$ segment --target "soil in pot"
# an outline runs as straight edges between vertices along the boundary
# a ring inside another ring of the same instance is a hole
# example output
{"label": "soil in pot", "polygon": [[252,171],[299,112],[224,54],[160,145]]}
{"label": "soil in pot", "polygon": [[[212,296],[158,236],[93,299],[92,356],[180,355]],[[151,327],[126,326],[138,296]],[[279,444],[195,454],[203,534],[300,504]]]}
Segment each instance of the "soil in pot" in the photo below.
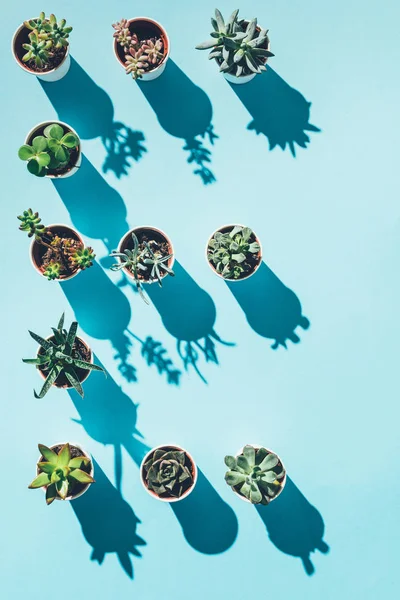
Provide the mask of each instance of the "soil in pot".
{"label": "soil in pot", "polygon": [[[181,496],[185,494],[192,486],[194,481],[195,473],[195,469],[194,465],[192,461],[184,451],[185,457],[185,465],[189,470],[192,476],[192,481],[184,483],[183,490]],[[173,446],[164,446],[161,448],[157,448],[157,450],[174,451],[183,451],[181,448]],[[158,497],[166,499],[176,499],[176,496],[165,493],[158,496]],[[144,465],[142,468],[142,479],[147,488],[149,489],[146,483]],[[148,456],[147,460],[149,460],[153,455],[156,449]],[[148,491],[155,496],[157,496],[153,490]]]}
{"label": "soil in pot", "polygon": [[[72,357],[82,360],[89,363],[91,359],[91,354],[90,350],[84,342],[80,338],[76,337],[72,350]],[[70,383],[62,371],[54,383],[55,387],[64,388],[70,388],[72,387]],[[78,379],[81,383],[87,378],[89,371],[85,369],[75,367],[75,371],[77,375]],[[48,374],[48,368],[45,366],[38,366],[39,369],[45,378]],[[43,354],[45,351],[41,348],[38,354]],[[54,337],[49,337],[50,341],[54,341]]]}
{"label": "soil in pot", "polygon": [[77,234],[71,228],[64,226],[56,226],[47,229],[43,237],[44,244],[37,241],[33,242],[32,257],[38,269],[43,272],[48,265],[53,262],[58,262],[61,266],[59,279],[64,279],[73,275],[78,271],[77,267],[72,265],[69,259],[70,254],[82,247],[82,243]]}
{"label": "soil in pot", "polygon": [[[158,231],[148,228],[133,230],[139,242],[139,253],[145,249],[146,242],[155,253],[155,249],[162,254],[163,257],[173,253],[173,250],[170,244],[164,236]],[[156,281],[151,276],[151,269],[147,264],[147,270],[145,271],[138,270],[138,279],[145,282],[149,282]],[[133,249],[133,244],[131,231],[124,239],[121,245],[121,252],[127,249]],[[172,256],[167,265],[170,267],[174,258]],[[168,274],[166,272],[162,272],[163,277]]]}
{"label": "soil in pot", "polygon": [[[74,167],[75,167],[79,157],[80,147],[79,145],[74,148],[65,148],[69,154],[69,160],[67,165],[58,167],[54,169],[46,167],[46,175],[59,176],[63,175],[67,173]],[[55,123],[54,121],[50,121],[44,123],[37,128],[29,137],[26,142],[27,144],[31,145],[34,138],[38,136],[44,136],[44,131],[47,126]],[[71,129],[64,124],[60,126],[64,129],[64,134],[72,132],[73,133]]]}
{"label": "soil in pot", "polygon": [[[84,484],[77,481],[71,482],[69,486],[68,497],[71,496],[73,497],[83,492],[90,484]],[[71,458],[81,457],[86,455],[81,449],[75,446],[70,444],[70,452]],[[90,474],[92,469],[92,464],[91,462],[86,465],[84,464],[79,468],[83,471]],[[63,445],[58,445],[50,447],[57,455],[62,450]],[[46,460],[42,455],[39,462],[45,462]],[[38,467],[37,471],[39,474],[40,470]]]}
{"label": "soil in pot", "polygon": [[67,52],[68,47],[57,49],[53,49],[49,54],[49,62],[41,67],[38,67],[33,58],[27,62],[23,62],[22,58],[28,52],[22,46],[23,44],[30,43],[29,36],[31,30],[24,26],[16,36],[14,44],[14,52],[16,57],[20,64],[34,72],[41,73],[50,71],[58,67],[63,61]]}
{"label": "soil in pot", "polygon": [[[165,61],[168,53],[168,41],[162,29],[159,28],[156,24],[146,20],[133,20],[129,25],[129,29],[132,35],[136,34],[138,41],[137,47],[139,48],[142,44],[151,41],[154,45],[157,40],[162,40],[162,46],[163,57],[158,59],[155,64],[151,64],[149,69],[146,70],[146,72],[152,71]],[[125,66],[125,56],[127,53],[121,45],[115,40],[115,48],[119,59],[123,66]]]}
{"label": "soil in pot", "polygon": [[[278,456],[276,455],[278,459],[278,463],[272,470],[277,474],[279,474],[284,468]],[[239,495],[247,500],[247,499],[242,493],[241,495],[240,488],[239,490],[241,484],[237,485],[239,486],[232,486],[235,491]],[[281,484],[279,488],[277,488],[277,492],[275,496],[271,497],[271,500],[277,496],[280,492],[282,485],[282,481],[284,481],[284,476],[283,478],[279,480]],[[255,447],[256,453],[259,449],[259,447],[258,446],[256,449]]]}
{"label": "soil in pot", "polygon": [[[252,253],[248,253],[245,260],[242,264],[245,268],[245,269],[241,276],[233,281],[240,281],[240,280],[248,277],[256,268],[259,264],[261,260],[261,250],[256,254]],[[222,233],[230,233],[235,226],[233,225],[231,226],[227,226],[217,230]],[[249,243],[259,242],[257,238],[253,232],[249,239]],[[215,272],[216,271],[215,266],[212,262],[208,261]]]}

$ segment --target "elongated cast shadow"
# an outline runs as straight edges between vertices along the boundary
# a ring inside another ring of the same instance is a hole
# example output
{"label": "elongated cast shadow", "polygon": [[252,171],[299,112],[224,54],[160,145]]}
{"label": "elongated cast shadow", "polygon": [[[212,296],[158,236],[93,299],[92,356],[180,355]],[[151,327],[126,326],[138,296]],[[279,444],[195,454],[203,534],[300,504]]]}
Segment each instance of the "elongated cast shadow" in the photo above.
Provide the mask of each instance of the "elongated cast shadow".
{"label": "elongated cast shadow", "polygon": [[199,175],[205,185],[212,183],[216,180],[210,168],[211,160],[211,150],[203,143],[207,140],[212,146],[218,136],[213,132],[212,117],[213,113],[211,101],[205,92],[191,81],[187,75],[169,58],[164,74],[152,83],[138,81],[138,85],[154,111],[162,128],[171,135],[185,141],[184,150],[190,152],[187,162],[195,166],[194,174]]}
{"label": "elongated cast shadow", "polygon": [[269,65],[267,71],[255,77],[250,83],[243,85],[230,84],[232,89],[252,116],[252,122],[248,125],[248,129],[266,136],[269,142],[269,149],[273,150],[278,145],[284,150],[289,147],[294,158],[296,154],[296,144],[305,149],[310,141],[307,131],[317,132],[321,129],[309,123],[311,103],[307,101],[302,94],[284,81]]}
{"label": "elongated cast shadow", "polygon": [[216,342],[232,347],[234,344],[223,341],[215,331],[216,313],[216,307],[210,295],[196,283],[179,262],[175,260],[174,267],[175,277],[164,277],[162,289],[156,285],[147,286],[147,292],[159,314],[166,329],[171,335],[177,339],[177,348],[186,370],[192,366],[203,381],[207,383],[199,368],[198,364],[201,354],[206,361],[219,365],[216,349]]}
{"label": "elongated cast shadow", "polygon": [[71,66],[66,76],[62,79],[55,83],[49,83],[39,80],[42,87],[58,114],[59,119],[65,122],[76,130],[81,139],[92,139],[100,136],[107,153],[103,166],[103,172],[113,171],[118,178],[127,174],[133,162],[138,162],[146,151],[144,144],[145,138],[143,132],[134,130],[122,123],[114,121],[114,109],[112,101],[106,92],[96,84],[74,58],[71,58]]}
{"label": "elongated cast shadow", "polygon": [[300,339],[294,330],[299,326],[305,330],[309,328],[310,322],[302,313],[301,303],[295,293],[283,284],[267,265],[263,262],[255,274],[245,280],[237,282],[226,282],[229,288],[244,312],[251,328],[261,336],[274,340],[271,348],[276,349],[280,346],[287,347],[287,339],[298,344]]}
{"label": "elongated cast shadow", "polygon": [[266,526],[269,537],[273,544],[281,551],[289,555],[301,558],[306,574],[311,575],[316,571],[309,555],[317,549],[324,554],[329,553],[329,547],[323,539],[325,528],[323,518],[319,512],[304,496],[290,478],[287,478],[286,486],[279,498],[272,502],[267,506],[257,505],[256,510]]}
{"label": "elongated cast shadow", "polygon": [[93,458],[95,473],[95,483],[91,485],[86,493],[72,502],[71,505],[81,525],[83,534],[86,540],[93,548],[91,559],[102,565],[106,554],[116,553],[123,569],[132,580],[134,573],[131,555],[138,557],[142,556],[138,548],[147,544],[136,532],[137,527],[141,522],[129,504],[125,501],[120,493],[112,484],[98,464]]}

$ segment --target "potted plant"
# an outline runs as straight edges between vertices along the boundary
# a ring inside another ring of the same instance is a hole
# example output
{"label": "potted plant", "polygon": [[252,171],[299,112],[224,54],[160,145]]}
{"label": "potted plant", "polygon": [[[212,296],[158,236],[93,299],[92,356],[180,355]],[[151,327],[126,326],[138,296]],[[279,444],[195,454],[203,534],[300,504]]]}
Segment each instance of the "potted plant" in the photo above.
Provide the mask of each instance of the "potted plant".
{"label": "potted plant", "polygon": [[58,22],[54,14],[51,14],[49,18],[45,18],[45,13],[41,12],[39,17],[27,20],[17,28],[12,40],[12,51],[17,64],[24,70],[47,82],[54,82],[65,76],[70,67],[69,43],[68,39],[73,27],[67,26],[64,18]]}
{"label": "potted plant", "polygon": [[209,265],[216,274],[228,281],[236,281],[245,279],[254,274],[261,264],[262,258],[262,253],[261,244],[257,236],[250,228],[239,225],[228,225],[220,228],[210,237],[207,244],[206,253]]}
{"label": "potted plant", "polygon": [[229,470],[225,473],[225,481],[241,499],[254,504],[267,504],[278,497],[281,493],[286,483],[286,471],[280,458],[270,450],[258,445],[246,445],[234,456],[225,456],[225,463]]}
{"label": "potted plant", "polygon": [[135,283],[138,291],[143,300],[149,305],[149,302],[144,294],[143,288],[143,284],[150,284],[157,282],[161,287],[163,278],[167,275],[175,276],[172,269],[174,262],[174,252],[172,244],[170,240],[165,233],[158,229],[146,226],[137,227],[128,232],[121,240],[119,244],[118,250],[111,252],[110,256],[118,258],[119,262],[111,266],[111,270],[116,271],[123,270]]}
{"label": "potted plant", "polygon": [[140,471],[142,484],[149,494],[161,501],[168,502],[174,502],[182,500],[190,494],[193,490],[197,480],[198,471],[194,460],[188,452],[179,446],[173,445],[162,445],[154,448],[146,454],[141,464]]}
{"label": "potted plant", "polygon": [[268,36],[268,30],[260,28],[257,24],[257,18],[250,21],[238,18],[239,10],[234,10],[226,24],[220,11],[215,9],[215,18],[211,19],[213,29],[210,39],[196,46],[200,50],[210,49],[209,59],[215,59],[220,70],[228,81],[235,84],[243,84],[252,80],[256,75],[265,71],[268,58],[274,56],[270,51],[270,42]]}
{"label": "potted plant", "polygon": [[75,444],[65,443],[67,444],[56,444],[50,447],[40,444],[38,446],[40,454],[37,464],[37,474],[35,478],[28,487],[31,489],[44,488],[46,493],[46,501],[47,505],[51,504],[55,499],[60,500],[74,500],[86,492],[92,482],[94,483],[93,475],[94,471],[93,462],[88,454]]}
{"label": "potted plant", "polygon": [[62,388],[74,388],[83,399],[84,395],[82,384],[87,378],[92,370],[105,372],[102,367],[93,363],[92,351],[86,342],[76,335],[78,325],[76,321],[72,323],[68,332],[64,327],[64,314],[63,313],[56,329],[52,328],[53,334],[46,339],[30,331],[30,336],[40,345],[35,359],[23,359],[23,363],[35,365],[41,376],[45,381],[39,394],[34,391],[35,398],[43,398],[51,386]]}
{"label": "potted plant", "polygon": [[81,164],[82,159],[80,139],[74,129],[65,123],[58,121],[52,122],[43,122],[34,127],[28,134],[24,144],[18,149],[18,155],[20,159],[27,162],[27,168],[30,173],[36,176],[54,178],[65,178],[75,174]]}
{"label": "potted plant", "polygon": [[34,213],[30,208],[17,217],[21,222],[20,230],[28,233],[29,238],[34,238],[31,244],[30,253],[32,264],[38,272],[49,280],[61,280],[65,281],[74,277],[80,270],[84,270],[92,266],[95,255],[93,249],[85,246],[81,236],[73,229],[63,224],[55,224],[46,226],[42,224],[38,212]]}
{"label": "potted plant", "polygon": [[134,80],[140,79],[143,81],[149,81],[157,78],[163,73],[170,53],[170,44],[168,36],[164,28],[157,22],[151,19],[144,17],[140,17],[128,20],[124,18],[119,22],[112,25],[115,30],[113,35],[114,39],[114,52],[117,59],[125,69],[127,74],[131,74]]}

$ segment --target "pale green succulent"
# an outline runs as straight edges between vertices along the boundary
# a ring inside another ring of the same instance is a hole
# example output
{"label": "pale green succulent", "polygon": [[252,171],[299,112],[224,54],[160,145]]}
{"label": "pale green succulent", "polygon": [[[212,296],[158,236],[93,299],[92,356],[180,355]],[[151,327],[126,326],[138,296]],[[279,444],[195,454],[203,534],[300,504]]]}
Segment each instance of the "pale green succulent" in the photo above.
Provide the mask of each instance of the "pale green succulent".
{"label": "pale green succulent", "polygon": [[250,241],[255,237],[253,232],[249,227],[233,226],[230,232],[225,232],[217,231],[213,236],[209,242],[207,252],[208,259],[214,266],[217,272],[226,279],[239,279],[254,269],[254,265],[249,262],[249,257],[260,253],[260,244],[256,241]]}

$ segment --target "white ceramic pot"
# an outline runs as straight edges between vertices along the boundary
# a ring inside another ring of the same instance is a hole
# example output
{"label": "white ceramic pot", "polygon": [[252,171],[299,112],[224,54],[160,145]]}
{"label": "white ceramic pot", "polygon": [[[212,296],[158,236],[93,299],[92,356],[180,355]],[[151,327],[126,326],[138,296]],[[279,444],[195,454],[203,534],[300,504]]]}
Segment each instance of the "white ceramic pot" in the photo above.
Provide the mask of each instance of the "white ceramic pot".
{"label": "white ceramic pot", "polygon": [[[34,268],[43,278],[43,271],[39,267],[35,258],[35,252],[37,248],[40,244],[34,239],[33,239],[30,246],[30,258]],[[56,230],[63,229],[69,230],[73,233],[84,247],[84,242],[82,238],[75,229],[62,224],[52,224],[45,227],[50,230],[54,229]],[[68,276],[63,276],[55,281],[67,281],[75,277],[80,271],[79,267],[74,273]]]}
{"label": "white ceramic pot", "polygon": [[208,259],[208,249],[210,240],[212,239],[216,232],[219,232],[227,228],[232,228],[236,226],[240,227],[244,227],[243,225],[235,223],[234,225],[231,224],[222,226],[215,231],[208,239],[205,251],[206,259],[208,264],[214,273],[219,277],[225,281],[233,282],[237,283],[245,280],[251,277],[257,271],[260,266],[262,262],[262,246],[260,241],[258,237],[253,230],[252,230],[257,242],[260,246],[259,255],[259,261],[253,271],[247,275],[239,279],[232,279],[224,278],[215,268]]}
{"label": "white ceramic pot", "polygon": [[[92,478],[94,475],[94,467],[93,460],[90,454],[82,449],[81,446],[73,442],[68,442],[70,446],[74,446],[75,447],[82,452],[82,456],[88,457],[91,461],[91,470],[89,474]],[[91,484],[86,484],[85,488],[81,490],[78,494],[65,497],[65,500],[72,501],[80,497],[87,491]],[[50,446],[50,450],[58,446],[63,446],[66,442],[62,443],[57,443]],[[57,495],[55,499],[58,500],[63,500]],[[41,455],[40,457],[39,455],[37,463],[40,462]],[[42,487],[43,491],[46,492],[46,487]],[[37,474],[39,474],[39,470],[37,467]]]}
{"label": "white ceramic pot", "polygon": [[35,76],[44,81],[49,82],[54,82],[63,78],[67,73],[70,67],[71,61],[69,50],[69,44],[64,59],[56,68],[40,73],[29,68],[18,56],[16,49],[17,40],[26,26],[23,24],[18,27],[13,36],[12,41],[11,49],[16,62],[24,71]]}
{"label": "white ceramic pot", "polygon": [[[88,362],[93,363],[93,353],[91,348],[83,338],[79,336],[76,336],[84,345],[88,350],[90,355]],[[71,389],[74,387],[69,383],[62,386],[57,385],[54,382],[51,387],[55,387],[59,389]],[[84,376],[80,381],[82,385],[87,379],[92,372],[92,370],[87,370]],[[37,370],[42,379],[45,380],[46,376],[37,365]],[[55,336],[51,335],[44,339],[50,340]],[[40,345],[37,352],[37,358],[39,355]]]}
{"label": "white ceramic pot", "polygon": [[[246,444],[251,446],[257,450],[262,447],[263,447],[269,452],[275,454],[278,458],[280,462],[285,473],[283,478],[281,482],[281,486],[278,492],[275,496],[270,498],[270,502],[276,499],[282,492],[285,486],[287,477],[286,470],[279,456],[274,452],[268,448],[259,444]],[[250,500],[245,497],[235,490],[233,486],[231,486],[232,489],[237,496],[242,500],[246,502],[251,504]],[[243,447],[236,453],[235,458],[243,454]]]}
{"label": "white ceramic pot", "polygon": [[[197,481],[198,475],[198,471],[197,466],[193,458],[186,450],[175,444],[163,444],[155,447],[147,453],[141,463],[140,468],[140,476],[142,484],[147,493],[161,502],[165,502],[169,503],[181,501],[185,498],[192,492],[195,487]],[[185,453],[191,462],[193,466],[193,483],[191,487],[178,498],[174,497],[168,498],[164,498],[160,497],[146,486],[143,475],[143,471],[144,465],[152,454],[158,449],[166,449],[171,448]]]}
{"label": "white ceramic pot", "polygon": [[[140,80],[142,82],[150,81],[156,79],[164,72],[170,53],[170,41],[167,33],[161,24],[154,20],[147,17],[138,17],[128,20],[130,31],[134,32],[134,24],[138,22],[146,22],[156,27],[160,30],[166,50],[166,52],[162,61],[159,65],[150,71],[144,73]],[[118,61],[125,69],[125,65],[118,51],[119,46],[114,37],[113,50],[114,48],[114,53]],[[123,54],[122,49],[120,54]]]}
{"label": "white ceramic pot", "polygon": [[31,129],[27,135],[24,143],[29,145],[29,140],[35,136],[36,131],[41,129],[45,127],[50,124],[57,124],[66,129],[75,135],[79,140],[79,144],[78,157],[75,164],[69,170],[62,174],[46,174],[45,177],[52,179],[64,179],[69,177],[73,175],[77,172],[81,165],[82,161],[82,143],[77,133],[71,126],[64,122],[56,120],[41,122]]}

